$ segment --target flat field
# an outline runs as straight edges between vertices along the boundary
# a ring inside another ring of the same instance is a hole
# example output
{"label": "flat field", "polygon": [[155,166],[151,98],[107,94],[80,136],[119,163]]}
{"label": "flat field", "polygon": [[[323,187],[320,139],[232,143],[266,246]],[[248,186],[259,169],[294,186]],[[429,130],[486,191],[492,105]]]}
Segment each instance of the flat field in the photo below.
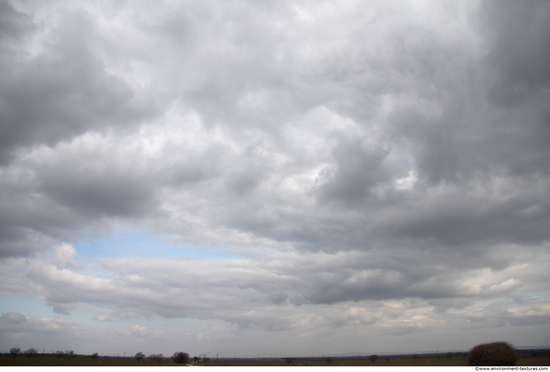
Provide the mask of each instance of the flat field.
{"label": "flat field", "polygon": [[[444,358],[426,358],[420,357],[415,360],[411,358],[397,358],[393,357],[387,360],[380,356],[375,363],[366,358],[334,358],[329,365],[323,358],[295,358],[288,364],[284,359],[270,358],[222,359],[212,359],[206,364],[199,362],[199,365],[214,366],[326,366],[466,366],[466,359],[462,357]],[[90,357],[78,356],[70,360],[47,356],[39,356],[31,358],[20,356],[14,359],[10,356],[0,356],[0,366],[141,366],[145,367],[152,366],[179,366],[171,360],[164,360],[160,363],[144,360],[140,362],[131,358],[109,357],[100,357],[94,361]],[[520,356],[517,366],[550,366],[550,356]]]}
{"label": "flat field", "polygon": [[[450,359],[441,357],[439,360],[436,358],[419,358],[415,360],[411,358],[394,358],[387,361],[381,357],[374,363],[366,358],[355,359],[341,358],[333,358],[333,361],[329,364],[322,359],[304,359],[296,358],[291,363],[287,363],[282,359],[232,359],[216,360],[208,362],[207,366],[303,366],[398,366],[467,366],[466,359],[461,358],[454,358]],[[550,366],[550,356],[542,357],[520,357],[516,366]]]}

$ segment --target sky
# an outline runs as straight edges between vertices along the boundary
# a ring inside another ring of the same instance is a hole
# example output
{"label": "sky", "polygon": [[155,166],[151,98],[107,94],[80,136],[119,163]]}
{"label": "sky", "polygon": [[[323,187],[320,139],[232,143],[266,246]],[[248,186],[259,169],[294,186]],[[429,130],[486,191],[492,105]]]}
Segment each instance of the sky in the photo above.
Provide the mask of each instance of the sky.
{"label": "sky", "polygon": [[0,0],[0,353],[15,347],[42,351],[73,350],[78,354],[123,355],[184,352],[212,357],[303,356],[466,350],[482,342],[507,341],[517,347],[550,346],[550,1],[375,1],[272,0],[264,1],[146,1]]}

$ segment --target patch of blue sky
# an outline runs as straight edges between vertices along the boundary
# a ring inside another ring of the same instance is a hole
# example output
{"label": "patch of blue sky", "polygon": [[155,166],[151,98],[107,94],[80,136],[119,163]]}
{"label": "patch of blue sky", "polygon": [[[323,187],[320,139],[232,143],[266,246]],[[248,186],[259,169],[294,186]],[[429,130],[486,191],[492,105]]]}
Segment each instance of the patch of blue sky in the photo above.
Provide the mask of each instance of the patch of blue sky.
{"label": "patch of blue sky", "polygon": [[550,291],[528,291],[530,292],[526,292],[523,294],[527,297],[546,297],[550,296]]}
{"label": "patch of blue sky", "polygon": [[[77,304],[74,308],[69,310],[67,314],[63,314],[57,313],[53,310],[53,306],[46,304],[42,299],[23,297],[2,297],[0,300],[0,314],[11,312],[24,315],[28,318],[40,319],[45,318],[56,318],[64,320],[75,321],[82,323],[88,323],[97,324],[97,321],[93,319],[96,314],[91,310],[85,307]],[[136,320],[128,320],[127,323],[131,325]],[[117,322],[121,322],[118,318]]]}
{"label": "patch of blue sky", "polygon": [[169,258],[188,257],[211,260],[242,259],[238,256],[228,254],[212,253],[179,245],[170,244],[155,236],[150,234],[142,233],[120,232],[109,236],[95,239],[84,239],[73,245],[77,253],[76,259],[87,259],[117,257],[165,257]]}
{"label": "patch of blue sky", "polygon": [[59,315],[54,312],[52,306],[45,304],[43,300],[25,297],[0,297],[0,313],[5,313],[9,312],[21,314],[31,318],[52,318]]}

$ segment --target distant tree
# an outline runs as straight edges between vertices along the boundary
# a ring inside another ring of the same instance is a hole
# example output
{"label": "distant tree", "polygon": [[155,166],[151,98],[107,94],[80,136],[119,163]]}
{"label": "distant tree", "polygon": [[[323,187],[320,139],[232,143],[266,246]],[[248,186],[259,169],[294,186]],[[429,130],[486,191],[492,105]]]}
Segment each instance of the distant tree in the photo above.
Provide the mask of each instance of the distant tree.
{"label": "distant tree", "polygon": [[194,356],[193,359],[194,364],[197,364],[198,360],[199,362],[199,357],[198,356]]}
{"label": "distant tree", "polygon": [[98,353],[96,353],[98,352],[94,353],[90,356],[93,362],[94,361],[99,357]]}
{"label": "distant tree", "polygon": [[30,348],[24,352],[24,355],[28,357],[30,359],[32,357],[37,355],[38,354],[38,350],[34,348]]}
{"label": "distant tree", "polygon": [[369,356],[369,360],[371,360],[374,364],[378,358],[378,356],[374,354]]}
{"label": "distant tree", "polygon": [[327,363],[328,366],[332,361],[333,363],[333,359],[331,357],[327,357],[326,359],[325,357],[325,360]]}
{"label": "distant tree", "polygon": [[416,354],[412,355],[412,359],[413,359],[415,363],[417,361],[415,360],[419,357],[417,356],[419,355]]}
{"label": "distant tree", "polygon": [[203,357],[203,361],[205,365],[206,364],[209,362],[210,358],[206,357]]}
{"label": "distant tree", "polygon": [[144,359],[145,355],[141,351],[137,353],[136,353],[134,357],[138,362],[139,363]]}
{"label": "distant tree", "polygon": [[71,360],[75,355],[73,350],[67,350],[66,352],[65,350],[65,354],[64,352],[66,358],[68,359],[66,360]]}
{"label": "distant tree", "polygon": [[189,354],[185,352],[175,352],[173,356],[173,359],[175,363],[180,364],[188,364],[189,360]]}
{"label": "distant tree", "polygon": [[161,354],[152,354],[147,358],[153,362],[155,361],[159,363],[162,361],[163,356],[162,352]]}
{"label": "distant tree", "polygon": [[55,354],[57,358],[58,361],[60,358],[65,356],[65,352],[60,350],[59,350],[55,352]]}
{"label": "distant tree", "polygon": [[15,347],[10,349],[10,353],[13,357],[14,360],[19,353],[20,355],[21,349],[19,347]]}
{"label": "distant tree", "polygon": [[390,358],[388,357],[383,358],[385,359],[388,364],[390,362]]}
{"label": "distant tree", "polygon": [[451,360],[453,356],[454,356],[452,352],[448,352],[447,355],[448,359]]}
{"label": "distant tree", "polygon": [[289,365],[293,363],[294,358],[286,357],[288,358],[284,358],[285,362],[285,363],[289,364]]}
{"label": "distant tree", "polygon": [[487,344],[480,344],[471,349],[468,359],[468,365],[473,366],[514,366],[516,363],[518,358],[515,349],[508,342],[494,342]]}

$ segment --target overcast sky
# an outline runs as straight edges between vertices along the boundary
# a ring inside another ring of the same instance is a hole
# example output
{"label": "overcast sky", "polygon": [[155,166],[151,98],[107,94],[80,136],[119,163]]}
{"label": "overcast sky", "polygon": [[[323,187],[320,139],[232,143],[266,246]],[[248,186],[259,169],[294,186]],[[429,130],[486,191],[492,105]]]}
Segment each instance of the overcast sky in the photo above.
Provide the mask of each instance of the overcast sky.
{"label": "overcast sky", "polygon": [[508,341],[517,346],[550,346],[550,1],[68,1],[0,0],[0,353],[16,347],[53,351],[71,349],[80,354],[121,355],[185,352],[213,356],[304,356],[466,350],[481,342]]}

